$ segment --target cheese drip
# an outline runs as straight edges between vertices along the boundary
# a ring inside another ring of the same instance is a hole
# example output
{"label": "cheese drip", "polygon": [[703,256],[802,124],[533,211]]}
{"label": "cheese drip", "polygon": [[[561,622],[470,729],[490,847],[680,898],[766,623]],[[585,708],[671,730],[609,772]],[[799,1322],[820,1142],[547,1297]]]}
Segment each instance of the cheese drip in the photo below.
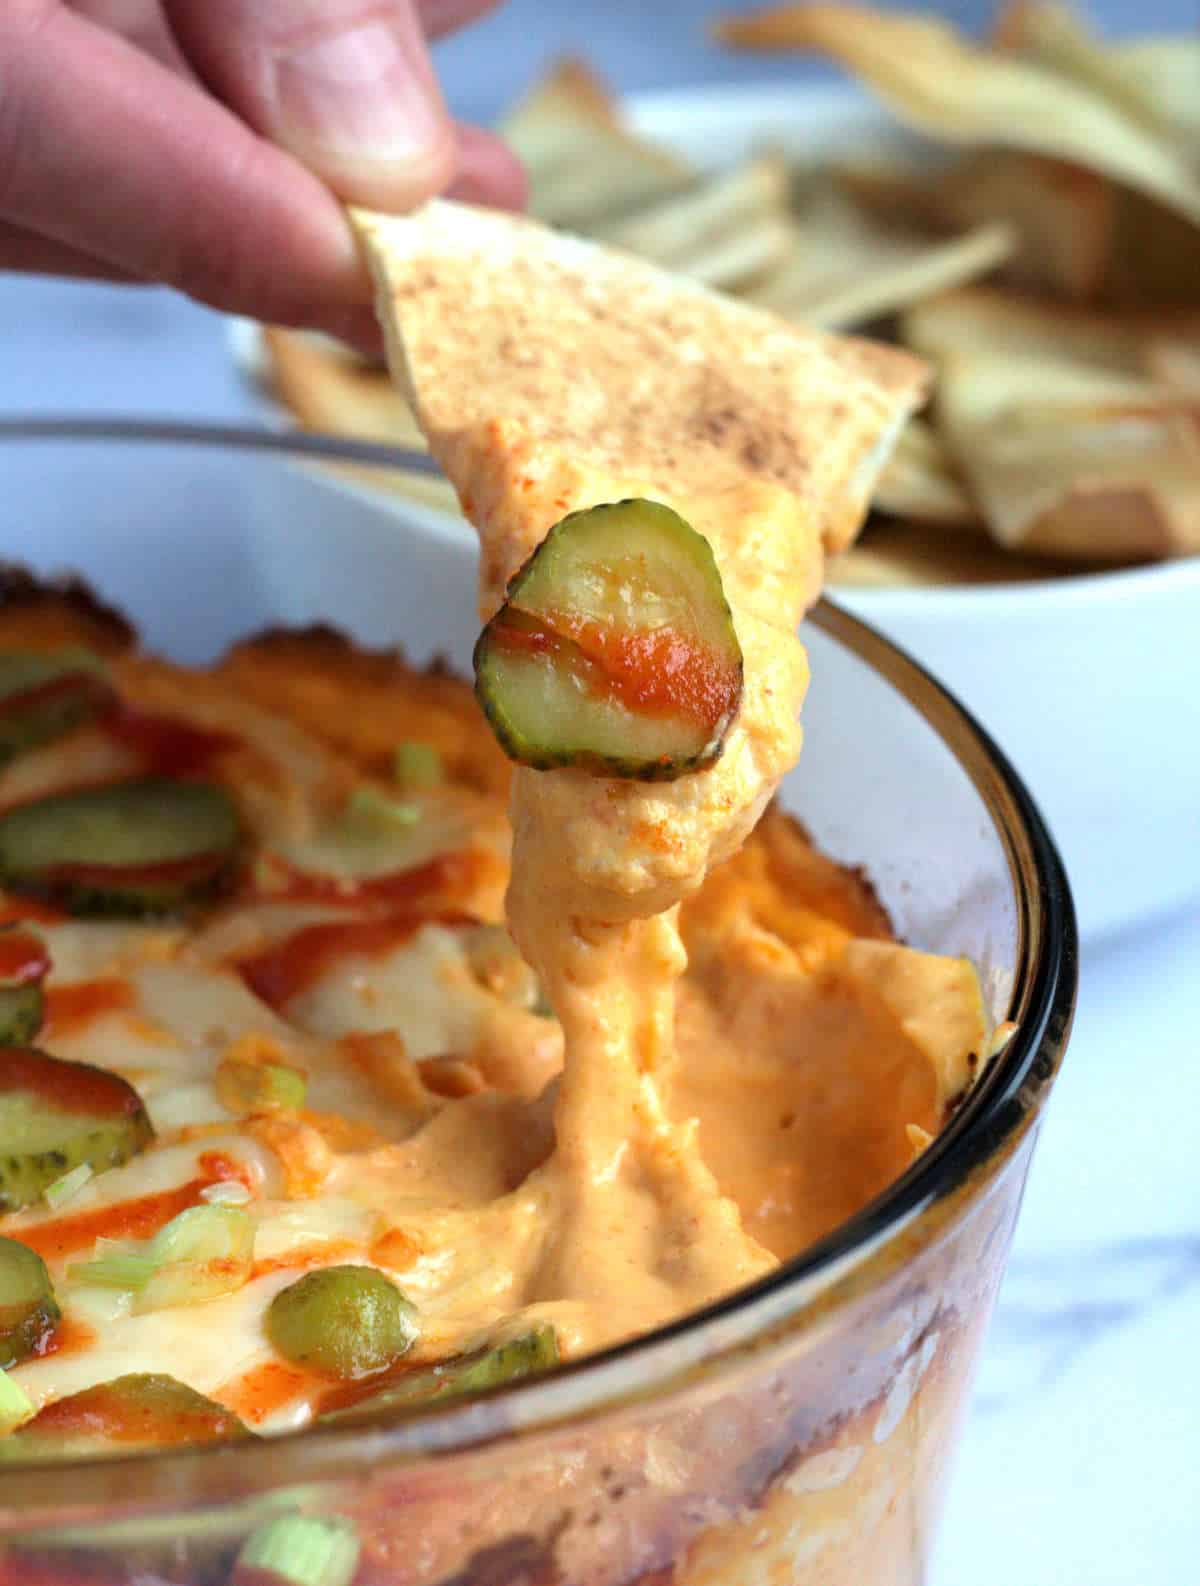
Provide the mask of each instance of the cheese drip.
{"label": "cheese drip", "polygon": [[[516,771],[510,805],[515,845],[507,908],[511,932],[537,973],[564,1032],[564,1065],[555,1115],[556,1151],[540,1171],[552,1189],[544,1256],[529,1298],[581,1301],[594,1316],[598,1343],[656,1326],[774,1268],[777,1260],[744,1230],[739,1213],[700,1156],[695,1120],[671,1121],[662,1093],[674,1059],[675,992],[687,962],[678,927],[678,902],[700,885],[710,865],[731,854],[748,834],[800,750],[799,712],[807,682],[806,658],[793,626],[813,577],[811,564],[798,564],[795,579],[769,607],[774,623],[748,610],[731,551],[739,524],[707,524],[744,653],[745,679],[742,709],[716,765],[670,783],[642,784],[595,778],[576,771]],[[485,538],[483,565],[496,565]],[[613,1312],[613,1294],[623,1295],[620,1314]],[[496,590],[482,589],[485,610]]]}
{"label": "cheese drip", "polygon": [[512,935],[539,976],[564,1032],[564,1062],[555,1121],[557,1148],[537,1172],[546,1205],[540,1260],[529,1283],[530,1301],[577,1301],[595,1312],[592,1344],[645,1330],[707,1302],[773,1267],[775,1259],[751,1237],[699,1154],[695,1125],[670,1119],[664,1099],[674,1053],[675,988],[686,963],[676,913],[713,864],[736,853],[798,755],[807,663],[795,627],[820,590],[825,550],[844,548],[863,518],[872,484],[904,419],[921,398],[925,371],[909,355],[792,326],[623,255],[510,216],[436,200],[409,218],[353,213],[377,287],[391,370],[481,540],[481,614],[499,607],[508,581],[557,521],[573,511],[638,495],[671,506],[711,543],[745,657],[742,708],[716,765],[665,784],[592,778],[575,770],[517,771],[512,789],[513,871],[506,907]]}

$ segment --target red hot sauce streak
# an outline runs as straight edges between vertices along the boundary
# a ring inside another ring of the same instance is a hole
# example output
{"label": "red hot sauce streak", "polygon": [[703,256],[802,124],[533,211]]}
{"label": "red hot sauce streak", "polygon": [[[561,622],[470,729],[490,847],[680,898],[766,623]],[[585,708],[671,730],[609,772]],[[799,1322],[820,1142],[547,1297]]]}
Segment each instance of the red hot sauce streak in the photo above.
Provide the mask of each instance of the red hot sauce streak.
{"label": "red hot sauce streak", "polygon": [[36,936],[26,931],[15,929],[0,933],[0,984],[11,987],[17,987],[44,979],[51,967],[51,961],[44,943]]}
{"label": "red hot sauce streak", "polygon": [[741,668],[692,636],[667,628],[641,630],[612,627],[568,612],[539,615],[511,609],[492,626],[492,642],[511,653],[544,654],[579,675],[595,695],[612,699],[632,712],[646,716],[682,716],[710,732],[731,716],[741,698]]}
{"label": "red hot sauce streak", "polygon": [[130,1011],[135,1005],[136,999],[132,986],[125,980],[114,977],[104,977],[49,987],[45,994],[44,1025],[56,1036],[61,1036],[107,1014]]}
{"label": "red hot sauce streak", "polygon": [[404,913],[366,919],[324,922],[302,928],[256,956],[239,962],[238,968],[248,988],[276,1011],[314,984],[340,958],[351,955],[381,956],[402,944],[426,924],[434,923],[449,926],[477,923],[475,916],[453,911],[432,916]]}
{"label": "red hot sauce streak", "polygon": [[179,1213],[202,1203],[201,1193],[213,1180],[201,1178],[192,1180],[174,1189],[155,1193],[19,1229],[15,1237],[49,1261],[60,1260],[85,1249],[90,1250],[98,1239],[149,1239]]}
{"label": "red hot sauce streak", "polygon": [[106,727],[113,737],[133,750],[142,758],[148,774],[182,778],[196,776],[209,769],[213,760],[239,746],[240,739],[232,733],[201,728],[175,717],[140,710],[123,702],[107,719]]}

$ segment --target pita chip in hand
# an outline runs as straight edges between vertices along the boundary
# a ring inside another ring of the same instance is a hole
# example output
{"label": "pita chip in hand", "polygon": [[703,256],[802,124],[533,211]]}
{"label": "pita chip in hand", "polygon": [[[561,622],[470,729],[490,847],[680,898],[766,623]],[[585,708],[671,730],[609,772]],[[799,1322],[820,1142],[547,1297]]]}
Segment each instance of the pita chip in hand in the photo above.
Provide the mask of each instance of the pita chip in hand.
{"label": "pita chip in hand", "polygon": [[[774,623],[795,616],[818,592],[824,554],[846,546],[862,521],[880,468],[905,418],[924,398],[925,366],[908,352],[794,327],[622,253],[549,230],[531,219],[435,200],[408,217],[353,213],[377,286],[393,373],[484,544],[483,607],[493,610],[511,577],[555,522],[572,510],[639,494],[674,506],[718,547],[729,598]],[[796,569],[806,570],[805,589],[796,592]]]}

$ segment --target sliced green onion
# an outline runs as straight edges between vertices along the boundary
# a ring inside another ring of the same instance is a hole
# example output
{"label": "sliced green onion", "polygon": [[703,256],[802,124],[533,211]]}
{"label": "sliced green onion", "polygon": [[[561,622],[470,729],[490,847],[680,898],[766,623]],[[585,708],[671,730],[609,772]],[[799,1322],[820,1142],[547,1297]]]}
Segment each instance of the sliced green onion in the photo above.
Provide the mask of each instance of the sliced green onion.
{"label": "sliced green onion", "polygon": [[0,1435],[7,1435],[35,1415],[35,1407],[17,1383],[4,1371],[0,1369]]}
{"label": "sliced green onion", "polygon": [[356,1570],[361,1546],[355,1527],[350,1521],[340,1518],[327,1519],[293,1514],[273,1520],[252,1533],[240,1551],[231,1576],[230,1586],[261,1586],[274,1576],[282,1586],[350,1586]]}
{"label": "sliced green onion", "polygon": [[67,1275],[72,1281],[131,1292],[135,1297],[134,1310],[138,1313],[202,1302],[238,1290],[248,1280],[252,1267],[255,1223],[242,1208],[228,1204],[208,1204],[190,1208],[172,1219],[147,1243],[98,1240],[93,1260],[68,1266]]}
{"label": "sliced green onion", "polygon": [[67,1276],[71,1281],[88,1285],[125,1291],[137,1292],[145,1288],[155,1274],[157,1262],[145,1252],[145,1246],[131,1245],[126,1252],[99,1255],[90,1261],[70,1264],[67,1269]]}
{"label": "sliced green onion", "polygon": [[75,1196],[94,1175],[94,1170],[89,1163],[83,1162],[48,1185],[43,1193],[51,1209],[57,1210]]}
{"label": "sliced green onion", "polygon": [[155,1269],[148,1283],[135,1295],[134,1311],[145,1312],[203,1302],[237,1290],[249,1280],[252,1267],[255,1225],[252,1216],[236,1206],[208,1204],[187,1209],[164,1226],[150,1243],[149,1254]]}
{"label": "sliced green onion", "polygon": [[395,800],[371,784],[362,784],[354,789],[342,811],[339,821],[339,835],[348,841],[373,843],[420,823],[422,812],[420,805]]}
{"label": "sliced green onion", "polygon": [[205,1187],[200,1193],[200,1199],[209,1204],[243,1206],[249,1203],[253,1198],[252,1193],[248,1187],[239,1180],[225,1180]]}
{"label": "sliced green onion", "polygon": [[393,777],[404,788],[426,788],[438,785],[445,779],[440,755],[435,747],[427,743],[412,740],[402,742],[396,746],[393,756]]}
{"label": "sliced green onion", "polygon": [[287,1110],[298,1110],[304,1106],[307,1092],[307,1077],[299,1070],[284,1064],[256,1064],[228,1058],[218,1065],[215,1084],[219,1101],[231,1112],[240,1115]]}

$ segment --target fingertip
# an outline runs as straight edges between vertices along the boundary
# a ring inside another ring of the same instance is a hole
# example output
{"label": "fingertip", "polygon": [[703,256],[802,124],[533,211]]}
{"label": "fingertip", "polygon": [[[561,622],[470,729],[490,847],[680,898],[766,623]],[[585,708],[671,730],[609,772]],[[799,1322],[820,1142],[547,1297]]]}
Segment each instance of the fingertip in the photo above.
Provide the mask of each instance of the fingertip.
{"label": "fingertip", "polygon": [[337,310],[323,314],[311,328],[320,330],[351,347],[370,363],[381,365],[385,363],[385,345],[382,330],[374,310],[367,307],[356,307],[345,310]]}
{"label": "fingertip", "polygon": [[527,207],[529,192],[528,178],[524,166],[513,150],[496,135],[470,124],[457,124],[457,168],[447,191],[447,196],[466,202],[519,211]]}
{"label": "fingertip", "polygon": [[449,185],[456,166],[456,138],[413,5],[396,1],[364,5],[363,0],[309,0],[308,4],[279,6],[268,0],[164,0],[184,46],[207,82],[257,131],[308,167],[341,201],[392,212],[410,209]]}

